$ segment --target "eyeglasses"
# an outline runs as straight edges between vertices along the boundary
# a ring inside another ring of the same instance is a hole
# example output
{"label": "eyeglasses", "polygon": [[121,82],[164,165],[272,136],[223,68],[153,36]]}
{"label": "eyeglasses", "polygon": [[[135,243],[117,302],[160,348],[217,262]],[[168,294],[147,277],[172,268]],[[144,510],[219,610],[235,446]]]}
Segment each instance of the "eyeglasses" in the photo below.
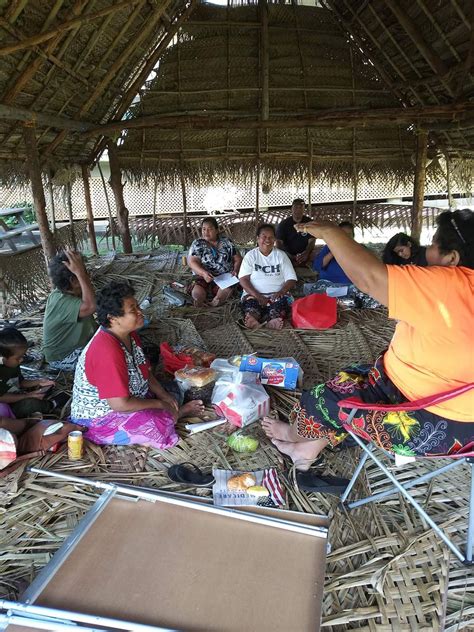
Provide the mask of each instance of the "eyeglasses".
{"label": "eyeglasses", "polygon": [[452,216],[451,219],[451,223],[456,232],[463,243],[465,244],[467,243],[456,223],[454,218]]}

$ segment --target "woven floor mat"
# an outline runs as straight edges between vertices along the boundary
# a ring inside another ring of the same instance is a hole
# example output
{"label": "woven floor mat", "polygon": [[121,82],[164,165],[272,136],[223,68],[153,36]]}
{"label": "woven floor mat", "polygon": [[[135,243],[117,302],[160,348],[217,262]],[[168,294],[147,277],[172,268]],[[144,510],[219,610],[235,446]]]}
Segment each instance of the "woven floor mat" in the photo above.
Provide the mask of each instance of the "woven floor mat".
{"label": "woven floor mat", "polygon": [[163,318],[152,322],[150,326],[141,332],[141,338],[146,342],[152,342],[159,345],[162,342],[167,342],[172,346],[177,344],[192,345],[205,349],[205,344],[200,334],[199,334],[191,320],[187,319],[167,318]]}
{"label": "woven floor mat", "polygon": [[202,337],[208,350],[220,358],[228,358],[234,355],[251,354],[254,350],[250,343],[241,330],[235,322],[231,322],[212,329],[208,329],[202,332]]}

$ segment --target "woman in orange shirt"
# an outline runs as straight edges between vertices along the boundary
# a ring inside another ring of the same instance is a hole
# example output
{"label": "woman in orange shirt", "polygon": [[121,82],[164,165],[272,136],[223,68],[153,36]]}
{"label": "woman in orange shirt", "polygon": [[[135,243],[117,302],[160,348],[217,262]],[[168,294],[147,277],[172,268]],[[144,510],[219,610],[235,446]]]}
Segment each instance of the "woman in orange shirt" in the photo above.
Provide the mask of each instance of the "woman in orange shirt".
{"label": "woman in orange shirt", "polygon": [[[347,435],[342,428],[350,411],[338,408],[337,401],[355,395],[366,403],[393,403],[411,401],[449,391],[474,382],[474,352],[472,339],[474,307],[474,212],[465,209],[440,214],[437,221],[438,228],[426,253],[428,267],[385,265],[372,253],[352,240],[338,227],[328,222],[312,222],[294,227],[325,241],[341,267],[355,285],[388,308],[390,317],[399,321],[388,349],[373,365],[353,366],[339,373],[329,381],[304,392],[289,416],[290,424],[266,417],[262,423],[265,432],[280,451],[290,456],[298,470],[307,470],[326,446],[337,446]],[[374,442],[391,452],[407,456],[430,454],[449,454],[474,441],[474,390],[469,391],[455,398],[421,411],[401,412],[359,411],[352,422],[353,431],[366,440]]]}

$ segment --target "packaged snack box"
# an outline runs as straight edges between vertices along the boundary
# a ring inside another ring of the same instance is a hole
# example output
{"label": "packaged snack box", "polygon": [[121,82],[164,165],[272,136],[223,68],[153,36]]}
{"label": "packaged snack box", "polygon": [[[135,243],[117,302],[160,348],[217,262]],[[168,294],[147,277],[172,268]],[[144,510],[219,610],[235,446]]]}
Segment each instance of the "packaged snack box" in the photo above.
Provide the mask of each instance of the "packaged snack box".
{"label": "packaged snack box", "polygon": [[238,370],[243,371],[256,372],[260,374],[260,380],[262,385],[274,386],[287,389],[295,389],[302,384],[303,372],[297,361],[293,358],[266,359],[250,355],[248,356],[243,356]]}

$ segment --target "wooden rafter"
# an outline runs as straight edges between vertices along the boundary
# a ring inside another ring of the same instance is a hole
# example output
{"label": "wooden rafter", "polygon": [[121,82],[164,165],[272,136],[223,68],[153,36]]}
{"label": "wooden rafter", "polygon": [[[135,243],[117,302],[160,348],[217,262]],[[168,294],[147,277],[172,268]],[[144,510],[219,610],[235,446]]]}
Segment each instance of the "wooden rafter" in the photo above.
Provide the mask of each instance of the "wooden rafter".
{"label": "wooden rafter", "polygon": [[123,1],[95,12],[76,18],[64,22],[53,29],[25,39],[19,42],[12,43],[8,45],[0,47],[0,56],[8,55],[43,43],[69,30],[74,29],[87,23],[93,21],[110,13],[115,13],[122,9],[129,8],[138,3],[142,3],[144,0],[121,0]]}

